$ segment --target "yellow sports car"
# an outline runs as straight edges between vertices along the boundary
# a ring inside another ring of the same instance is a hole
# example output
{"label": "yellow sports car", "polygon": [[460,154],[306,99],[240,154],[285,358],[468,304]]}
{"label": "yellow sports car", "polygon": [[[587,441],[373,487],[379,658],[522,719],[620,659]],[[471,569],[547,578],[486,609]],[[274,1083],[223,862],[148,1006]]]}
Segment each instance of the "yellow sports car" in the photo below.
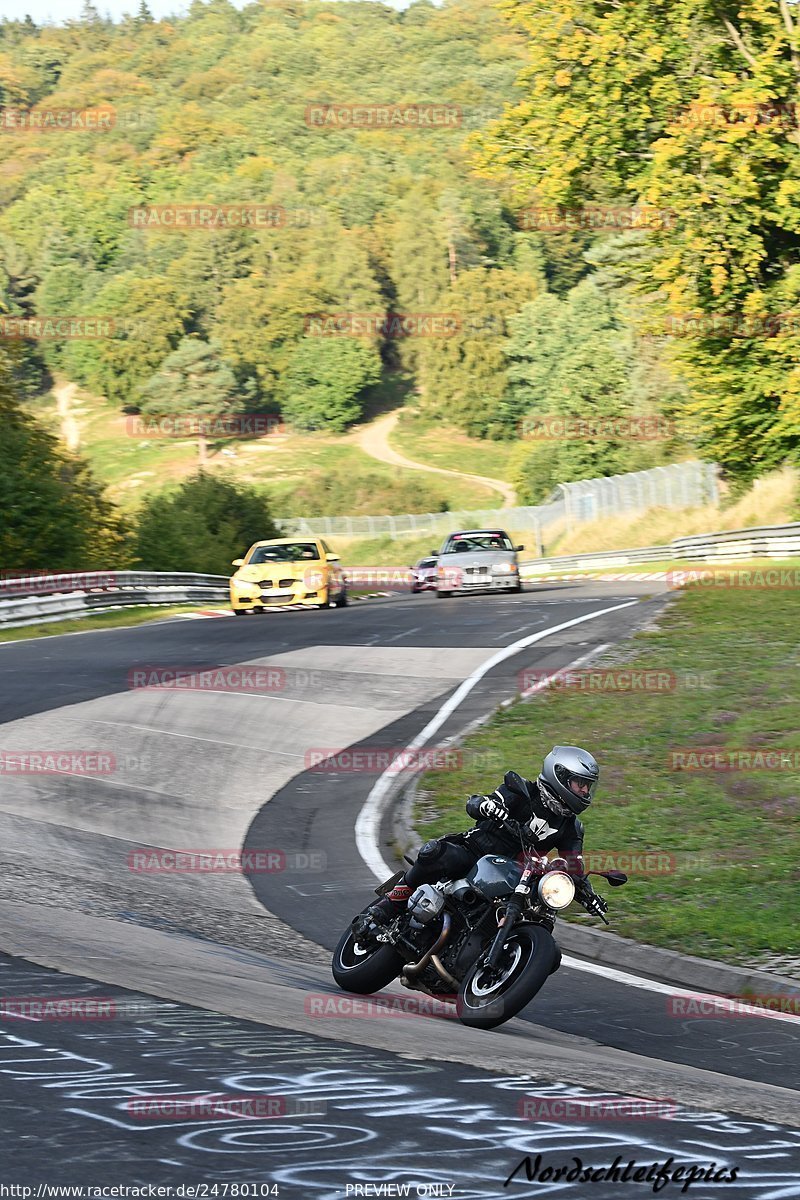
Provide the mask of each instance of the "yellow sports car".
{"label": "yellow sports car", "polygon": [[244,558],[234,559],[232,565],[238,568],[230,580],[230,595],[233,612],[238,615],[262,611],[274,606],[297,605],[316,608],[343,607],[348,603],[346,578],[338,563],[339,559],[322,539],[287,538],[258,542],[251,546]]}

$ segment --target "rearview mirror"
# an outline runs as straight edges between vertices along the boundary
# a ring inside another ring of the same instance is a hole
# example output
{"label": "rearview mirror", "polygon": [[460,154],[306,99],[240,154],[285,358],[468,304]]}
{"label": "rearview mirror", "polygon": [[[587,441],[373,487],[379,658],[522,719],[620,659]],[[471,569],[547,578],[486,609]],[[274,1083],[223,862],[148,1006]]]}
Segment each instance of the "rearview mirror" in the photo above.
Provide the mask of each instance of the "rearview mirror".
{"label": "rearview mirror", "polygon": [[517,551],[523,551],[525,548],[523,544],[520,544],[515,547],[516,552]]}
{"label": "rearview mirror", "polygon": [[336,562],[340,561],[340,558],[338,554],[328,553],[327,556],[327,561],[331,561]]}
{"label": "rearview mirror", "polygon": [[624,872],[618,871],[610,871],[606,872],[597,872],[604,876],[612,887],[621,886],[628,882],[628,876]]}
{"label": "rearview mirror", "polygon": [[244,565],[244,561],[242,558],[238,558],[233,560],[231,565],[238,567]]}

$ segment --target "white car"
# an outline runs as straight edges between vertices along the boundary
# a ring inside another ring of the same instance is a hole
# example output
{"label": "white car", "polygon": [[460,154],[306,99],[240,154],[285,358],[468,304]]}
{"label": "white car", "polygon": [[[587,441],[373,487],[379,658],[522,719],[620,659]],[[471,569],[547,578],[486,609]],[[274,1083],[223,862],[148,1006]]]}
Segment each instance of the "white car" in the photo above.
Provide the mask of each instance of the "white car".
{"label": "white car", "polygon": [[436,556],[423,558],[410,568],[412,572],[412,581],[411,590],[413,594],[425,590],[435,590],[437,578],[437,564],[438,560]]}

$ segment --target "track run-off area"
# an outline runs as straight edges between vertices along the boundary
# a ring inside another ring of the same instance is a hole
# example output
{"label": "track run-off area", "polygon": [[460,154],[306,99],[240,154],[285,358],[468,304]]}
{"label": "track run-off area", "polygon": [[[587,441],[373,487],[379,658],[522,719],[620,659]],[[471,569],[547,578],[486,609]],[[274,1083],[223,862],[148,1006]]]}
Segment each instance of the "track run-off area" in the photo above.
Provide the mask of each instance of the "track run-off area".
{"label": "track run-off area", "polygon": [[[324,1015],[326,997],[341,996],[329,973],[330,951],[350,918],[369,901],[384,862],[394,870],[392,780],[383,770],[385,752],[445,745],[520,690],[520,672],[564,669],[656,620],[670,593],[657,582],[578,582],[531,585],[520,595],[453,598],[401,595],[325,612],[276,612],[245,619],[165,620],[134,627],[0,644],[0,747],[6,752],[71,751],[107,765],[95,773],[6,773],[0,792],[0,989],[1,997],[88,997],[112,1005],[105,1020],[57,1020],[5,1015],[0,1018],[3,1141],[10,1183],[267,1184],[283,1196],[337,1200],[356,1195],[451,1195],[458,1200],[537,1195],[605,1198],[654,1194],[652,1182],[599,1178],[612,1163],[715,1165],[730,1181],[667,1182],[658,1195],[771,1200],[800,1196],[800,1023],[763,1015],[680,1019],[668,1015],[669,981],[644,971],[617,971],[570,955],[525,1013],[495,1032],[472,1032],[445,1016]],[[269,1118],[130,1115],[132,1098],[190,1094],[277,1096],[284,1108]],[[520,1100],[619,1096],[655,1097],[670,1108],[666,1118],[532,1119]],[[282,869],[252,873],[152,869],[167,853],[234,853],[279,855]],[[247,666],[221,689],[144,686],[162,674]],[[508,1177],[526,1154],[543,1170],[580,1163],[600,1173],[586,1184]],[[529,761],[502,765],[533,776],[547,748],[532,740]],[[363,769],[326,766],[319,761],[348,747]],[[563,741],[582,743],[581,729],[571,729]],[[603,762],[615,748],[590,747]]]}

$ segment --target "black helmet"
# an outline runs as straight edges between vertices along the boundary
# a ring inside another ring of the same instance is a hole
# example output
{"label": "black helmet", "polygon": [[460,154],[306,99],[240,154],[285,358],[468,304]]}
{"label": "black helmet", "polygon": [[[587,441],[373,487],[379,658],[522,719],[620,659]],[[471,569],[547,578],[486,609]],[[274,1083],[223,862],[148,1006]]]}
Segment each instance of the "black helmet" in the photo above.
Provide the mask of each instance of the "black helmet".
{"label": "black helmet", "polygon": [[542,771],[537,780],[545,804],[558,814],[565,815],[569,812],[577,816],[590,805],[599,779],[599,767],[593,755],[578,747],[572,746],[555,746],[544,760]]}

